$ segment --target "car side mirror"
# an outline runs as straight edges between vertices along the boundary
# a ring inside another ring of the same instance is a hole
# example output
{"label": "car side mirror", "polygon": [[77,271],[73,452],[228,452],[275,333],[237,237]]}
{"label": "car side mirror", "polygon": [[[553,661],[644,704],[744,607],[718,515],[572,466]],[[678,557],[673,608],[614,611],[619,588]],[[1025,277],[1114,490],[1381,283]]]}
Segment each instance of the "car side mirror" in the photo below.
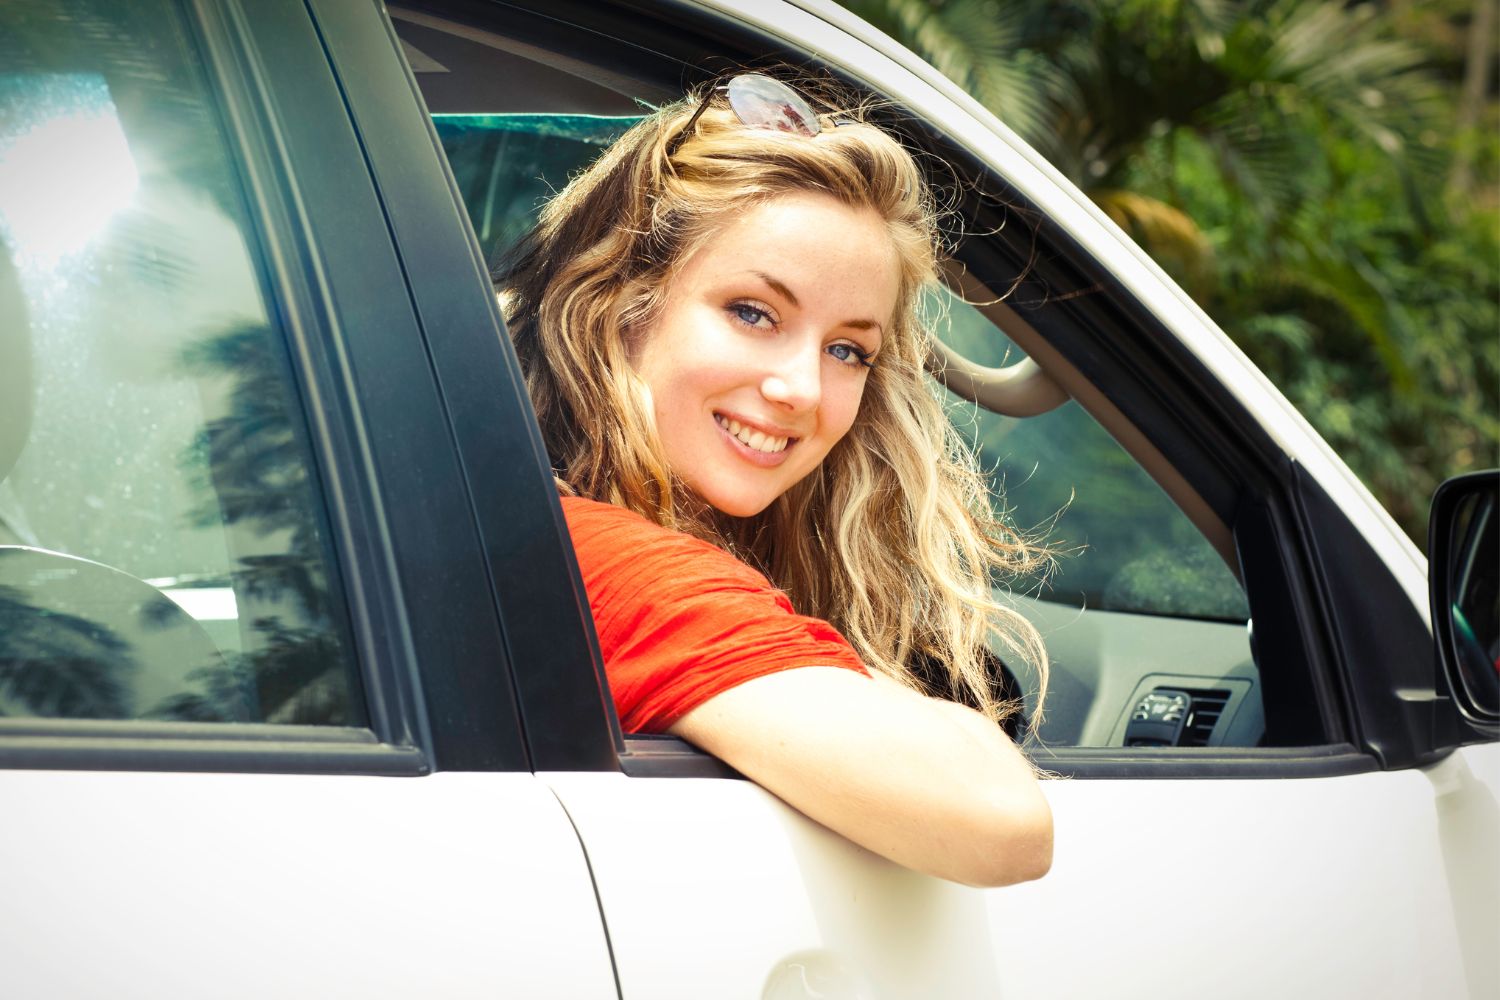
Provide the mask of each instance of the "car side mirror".
{"label": "car side mirror", "polygon": [[1492,737],[1500,734],[1500,469],[1458,476],[1443,482],[1434,495],[1429,526],[1429,582],[1434,636],[1438,656],[1457,706],[1472,727]]}

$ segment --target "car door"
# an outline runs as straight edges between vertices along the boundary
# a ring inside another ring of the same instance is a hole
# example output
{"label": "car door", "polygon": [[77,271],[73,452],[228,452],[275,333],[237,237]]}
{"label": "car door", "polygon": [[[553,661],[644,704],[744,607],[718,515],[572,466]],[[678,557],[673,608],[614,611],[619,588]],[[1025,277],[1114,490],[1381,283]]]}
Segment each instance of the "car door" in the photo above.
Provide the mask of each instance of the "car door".
{"label": "car door", "polygon": [[[586,624],[514,661],[531,760],[561,799],[586,846],[624,996],[1027,996],[1484,994],[1494,984],[1485,944],[1496,929],[1495,908],[1479,885],[1492,884],[1496,750],[1459,724],[1433,667],[1421,559],[1333,454],[1205,316],[1079,194],[963,95],[832,5],[747,3],[389,6],[396,38],[411,68],[479,240],[466,267],[503,249],[540,196],[634,116],[632,101],[669,98],[707,68],[780,58],[827,66],[894,100],[914,141],[953,165],[956,185],[982,194],[961,205],[966,227],[954,288],[976,302],[1015,285],[1012,297],[980,315],[1022,350],[1114,451],[1105,467],[1134,469],[1151,504],[1119,510],[1120,534],[1145,536],[1143,547],[1110,570],[1109,606],[1072,606],[1049,591],[1030,604],[1058,658],[1053,727],[1041,722],[1033,758],[1065,779],[1045,784],[1059,829],[1053,873],[1036,884],[981,893],[907,873],[828,833],[676,740],[620,736]],[[549,608],[584,607],[578,583],[519,557],[507,507],[475,491],[487,555],[509,635]],[[452,405],[482,416],[488,379],[514,380],[510,353],[453,333],[435,353],[453,352]],[[1147,698],[1181,695],[1204,717],[1201,743],[1154,739],[1132,724]],[[1094,445],[1017,470],[1059,487],[1105,489],[1085,460],[1103,453]],[[494,475],[481,456],[498,446],[479,424],[460,431],[460,448],[474,476]],[[397,101],[346,83],[357,120]],[[1172,597],[1178,561],[1191,561],[1186,604]],[[413,125],[390,149],[418,144]],[[1201,587],[1220,588],[1223,598],[1204,605]],[[385,153],[369,151],[378,178]]]}
{"label": "car door", "polygon": [[[612,996],[616,992],[602,923],[578,838],[556,798],[530,771],[498,623],[449,422],[383,210],[314,23],[302,3],[58,2],[0,7],[0,802],[0,960],[6,997]],[[383,33],[377,7],[362,12]]]}

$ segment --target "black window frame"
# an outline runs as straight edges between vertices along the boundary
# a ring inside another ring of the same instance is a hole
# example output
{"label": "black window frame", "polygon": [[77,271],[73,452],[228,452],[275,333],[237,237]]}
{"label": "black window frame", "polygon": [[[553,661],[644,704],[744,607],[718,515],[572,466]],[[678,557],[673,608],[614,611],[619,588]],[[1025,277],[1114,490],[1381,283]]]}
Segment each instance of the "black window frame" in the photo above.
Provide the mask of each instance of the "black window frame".
{"label": "black window frame", "polygon": [[[533,770],[615,770],[619,730],[601,682],[602,666],[546,453],[478,246],[451,174],[392,25],[377,2],[362,7],[335,0],[307,0],[363,147],[402,266],[454,444],[473,555],[488,571],[483,581],[475,581],[468,596],[485,602],[488,617],[500,620],[506,672],[490,674],[482,663],[456,658],[443,673],[427,679],[463,691],[478,686],[489,689],[484,701],[456,698],[450,711],[471,713],[466,725],[472,738],[485,739],[495,727],[483,710],[505,687]],[[492,770],[480,759],[453,757],[439,762],[440,769]],[[547,705],[545,722],[532,723],[537,705]]]}

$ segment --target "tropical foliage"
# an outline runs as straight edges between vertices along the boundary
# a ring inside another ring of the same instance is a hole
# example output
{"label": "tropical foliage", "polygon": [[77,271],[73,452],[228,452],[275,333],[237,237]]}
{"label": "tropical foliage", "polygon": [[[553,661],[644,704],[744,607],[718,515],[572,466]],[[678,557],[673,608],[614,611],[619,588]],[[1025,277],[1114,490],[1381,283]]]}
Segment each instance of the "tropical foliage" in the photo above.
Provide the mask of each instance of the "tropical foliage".
{"label": "tropical foliage", "polygon": [[1433,3],[1345,3],[1315,0],[846,0],[847,6],[935,64],[1041,151],[1170,271],[1310,419],[1421,544],[1429,497],[1438,481],[1456,472],[1500,464],[1500,227],[1496,181],[1500,144],[1494,95],[1494,0],[1443,0]]}

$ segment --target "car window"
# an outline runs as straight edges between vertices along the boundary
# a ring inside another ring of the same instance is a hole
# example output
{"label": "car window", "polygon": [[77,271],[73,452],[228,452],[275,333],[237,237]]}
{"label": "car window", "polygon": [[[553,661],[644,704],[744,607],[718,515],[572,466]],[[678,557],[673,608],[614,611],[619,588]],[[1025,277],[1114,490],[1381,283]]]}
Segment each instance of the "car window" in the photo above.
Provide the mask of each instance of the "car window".
{"label": "car window", "polygon": [[286,342],[262,287],[263,258],[247,220],[231,152],[178,5],[160,0],[126,5],[102,2],[0,9],[0,415],[0,716],[357,725],[365,717]]}
{"label": "car window", "polygon": [[[1007,419],[949,394],[949,412],[960,432],[975,442],[1010,519],[1024,527],[1037,527],[1060,553],[1055,572],[1046,580],[1009,581],[1007,598],[1041,629],[1051,658],[1051,684],[1038,735],[1051,746],[1256,746],[1266,731],[1244,592],[1222,557],[1128,453],[1076,402],[1035,418]],[[645,105],[649,85],[633,94],[619,75],[583,63],[562,49],[531,50],[472,24],[448,24],[433,15],[391,10],[485,257],[493,267],[534,221],[541,204],[640,116],[619,110],[623,95]],[[977,363],[993,366],[1020,360],[1021,354],[984,314],[947,294],[947,319],[938,332],[945,342]],[[525,82],[569,66],[576,102],[535,94]],[[1142,714],[1185,722],[1169,731],[1140,725]],[[1026,692],[1037,689],[1027,664],[1013,664]]]}
{"label": "car window", "polygon": [[[994,488],[994,500],[1017,525],[1033,529],[1060,553],[1045,580],[1016,581],[1019,587],[1045,600],[1095,609],[1244,622],[1249,612],[1239,582],[1200,532],[1127,453],[1076,402],[1025,420],[1005,417],[946,392],[950,417],[965,438],[975,445]],[[636,116],[440,113],[432,118],[485,255],[493,266],[530,227],[547,198],[637,120]],[[937,309],[939,337],[966,358],[992,368],[1014,363],[1025,356],[981,311],[944,289]]]}
{"label": "car window", "polygon": [[[1240,582],[1212,545],[1140,466],[1077,402],[1070,400],[1048,412],[1023,418],[1003,416],[937,387],[946,400],[951,421],[976,450],[993,487],[991,499],[1009,519],[1055,551],[1049,570],[1041,577],[1006,582],[1006,589],[1026,602],[1021,611],[1043,631],[1051,663],[1050,691],[1038,733],[1049,746],[1245,746],[1258,744],[1264,735],[1264,708],[1250,642],[1248,602]],[[965,359],[993,368],[1016,364],[1026,356],[980,309],[944,289],[934,307],[938,336]]]}

